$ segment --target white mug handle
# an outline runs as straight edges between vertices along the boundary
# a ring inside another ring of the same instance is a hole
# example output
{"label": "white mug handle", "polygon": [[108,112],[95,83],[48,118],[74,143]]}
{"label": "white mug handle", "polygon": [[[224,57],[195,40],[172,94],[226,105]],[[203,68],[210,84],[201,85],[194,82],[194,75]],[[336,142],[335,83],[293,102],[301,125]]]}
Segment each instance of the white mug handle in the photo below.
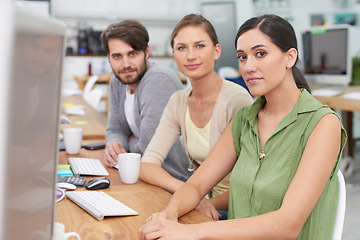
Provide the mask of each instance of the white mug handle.
{"label": "white mug handle", "polygon": [[67,239],[72,236],[74,236],[78,238],[78,240],[81,240],[81,238],[79,234],[75,232],[67,232],[69,233],[65,233],[65,239]]}

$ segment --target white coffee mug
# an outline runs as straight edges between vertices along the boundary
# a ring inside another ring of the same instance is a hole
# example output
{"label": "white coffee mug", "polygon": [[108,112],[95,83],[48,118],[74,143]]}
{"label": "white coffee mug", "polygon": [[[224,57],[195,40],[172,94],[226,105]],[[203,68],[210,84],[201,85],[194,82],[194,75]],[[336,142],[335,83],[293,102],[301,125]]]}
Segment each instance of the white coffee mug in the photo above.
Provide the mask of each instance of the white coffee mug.
{"label": "white coffee mug", "polygon": [[140,169],[141,155],[137,153],[123,153],[118,155],[118,164],[117,166],[119,170],[120,178],[123,183],[132,184],[137,182],[139,175]]}
{"label": "white coffee mug", "polygon": [[82,138],[82,129],[80,128],[64,128],[63,131],[64,139],[65,149],[68,154],[78,154],[80,150],[81,146]]}
{"label": "white coffee mug", "polygon": [[54,225],[53,229],[53,233],[52,240],[65,240],[72,236],[74,236],[78,239],[81,240],[81,238],[78,233],[74,232],[71,232],[65,233],[65,228],[64,224],[57,222],[55,222]]}

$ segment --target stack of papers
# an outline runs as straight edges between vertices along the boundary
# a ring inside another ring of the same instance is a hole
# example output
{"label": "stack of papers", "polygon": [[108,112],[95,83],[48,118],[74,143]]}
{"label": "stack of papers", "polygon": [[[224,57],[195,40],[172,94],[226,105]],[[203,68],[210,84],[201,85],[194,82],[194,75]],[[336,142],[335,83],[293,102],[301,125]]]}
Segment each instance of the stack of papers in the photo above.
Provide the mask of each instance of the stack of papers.
{"label": "stack of papers", "polygon": [[355,100],[360,100],[360,92],[352,92],[350,93],[349,93],[342,95],[343,98]]}
{"label": "stack of papers", "polygon": [[62,89],[62,95],[65,96],[79,95],[82,94],[82,91],[78,89]]}
{"label": "stack of papers", "polygon": [[73,105],[75,106],[68,107],[64,107],[64,110],[65,114],[70,115],[75,115],[84,116],[85,114],[85,106],[81,105]]}
{"label": "stack of papers", "polygon": [[320,96],[329,97],[339,95],[342,93],[342,90],[333,89],[327,88],[324,88],[320,89],[316,89],[312,90],[312,95],[316,96]]}

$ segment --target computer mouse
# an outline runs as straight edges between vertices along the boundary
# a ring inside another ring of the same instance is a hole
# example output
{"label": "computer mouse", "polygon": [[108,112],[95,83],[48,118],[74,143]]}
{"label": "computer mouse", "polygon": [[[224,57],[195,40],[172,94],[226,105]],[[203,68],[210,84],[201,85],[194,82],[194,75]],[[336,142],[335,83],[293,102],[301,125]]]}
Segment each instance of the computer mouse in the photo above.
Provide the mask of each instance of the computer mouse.
{"label": "computer mouse", "polygon": [[95,178],[91,180],[85,184],[86,189],[91,190],[96,190],[108,188],[110,184],[110,179],[105,177],[98,177],[100,178]]}
{"label": "computer mouse", "polygon": [[74,184],[62,182],[61,183],[57,183],[56,185],[59,189],[60,188],[68,190],[75,190],[77,188]]}

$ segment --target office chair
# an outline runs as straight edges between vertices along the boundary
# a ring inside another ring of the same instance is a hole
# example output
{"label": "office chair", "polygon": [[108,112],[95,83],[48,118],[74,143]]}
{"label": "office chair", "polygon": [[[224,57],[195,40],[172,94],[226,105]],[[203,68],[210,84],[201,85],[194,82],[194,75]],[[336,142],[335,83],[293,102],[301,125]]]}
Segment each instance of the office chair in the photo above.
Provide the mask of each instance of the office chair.
{"label": "office chair", "polygon": [[83,92],[83,97],[86,102],[94,108],[97,109],[98,105],[99,104],[103,94],[102,90],[98,89],[92,89],[99,77],[96,75],[94,75],[90,77],[85,86]]}
{"label": "office chair", "polygon": [[220,77],[235,83],[240,85],[246,89],[249,93],[249,90],[245,83],[244,79],[243,78],[236,69],[228,66],[223,66],[225,67],[220,67],[218,71],[218,74]]}
{"label": "office chair", "polygon": [[341,240],[345,216],[346,204],[346,188],[344,176],[340,170],[338,170],[339,188],[339,199],[337,213],[335,225],[333,235],[333,240]]}

